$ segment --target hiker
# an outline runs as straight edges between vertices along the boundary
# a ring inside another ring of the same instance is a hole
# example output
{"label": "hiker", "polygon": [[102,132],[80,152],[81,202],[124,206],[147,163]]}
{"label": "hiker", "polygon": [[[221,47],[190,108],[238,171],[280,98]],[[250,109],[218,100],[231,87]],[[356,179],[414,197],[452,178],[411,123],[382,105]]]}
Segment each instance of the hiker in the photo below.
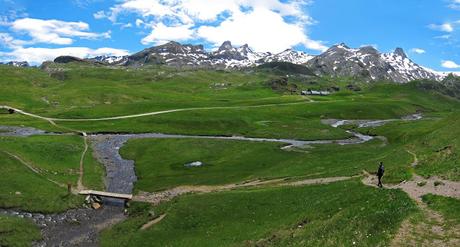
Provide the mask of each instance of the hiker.
{"label": "hiker", "polygon": [[384,174],[384,170],[385,172],[383,162],[380,162],[377,173],[378,181],[378,187],[383,187],[382,182],[381,180]]}

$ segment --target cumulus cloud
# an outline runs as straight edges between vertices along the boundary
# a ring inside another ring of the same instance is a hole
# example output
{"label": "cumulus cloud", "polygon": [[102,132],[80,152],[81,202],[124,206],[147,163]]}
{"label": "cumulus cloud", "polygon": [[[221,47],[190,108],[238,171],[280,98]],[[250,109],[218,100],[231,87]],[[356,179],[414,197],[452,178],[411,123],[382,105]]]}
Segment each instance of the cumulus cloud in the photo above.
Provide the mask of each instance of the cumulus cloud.
{"label": "cumulus cloud", "polygon": [[0,33],[0,47],[5,47],[10,49],[14,49],[15,48],[20,47],[26,43],[26,42],[19,40],[13,39],[15,38],[8,33]]}
{"label": "cumulus cloud", "polygon": [[167,26],[162,23],[157,23],[152,28],[152,32],[147,36],[141,40],[141,43],[145,45],[154,43],[159,44],[164,43],[171,40],[178,41],[187,40],[192,38],[194,31],[190,29],[191,25],[171,26]]}
{"label": "cumulus cloud", "polygon": [[304,8],[311,0],[221,0],[217,1],[197,0],[125,0],[106,11],[99,11],[93,15],[97,18],[106,18],[115,23],[128,14],[137,14],[141,19],[136,19],[136,26],[152,29],[149,34],[141,40],[141,44],[161,43],[167,40],[183,41],[188,40],[205,40],[216,46],[228,39],[238,46],[247,43],[256,51],[265,51],[278,52],[297,45],[302,45],[309,49],[322,51],[327,48],[319,41],[311,39],[307,34],[306,28],[310,25],[314,24],[314,20],[305,13]]}
{"label": "cumulus cloud", "polygon": [[414,48],[410,50],[412,51],[411,52],[419,54],[423,54],[427,52],[423,49],[419,48]]}
{"label": "cumulus cloud", "polygon": [[94,12],[93,17],[96,19],[101,19],[108,18],[108,17],[105,13],[104,11],[99,11],[95,13]]}
{"label": "cumulus cloud", "polygon": [[93,49],[85,47],[76,47],[54,48],[38,48],[32,47],[26,48],[20,47],[10,52],[0,52],[0,56],[3,61],[8,61],[12,60],[17,61],[27,61],[32,64],[39,64],[43,62],[43,61],[52,60],[59,56],[66,55],[82,58],[92,57],[96,56],[105,55],[121,56],[130,54],[127,50],[118,49],[103,47],[105,48]]}
{"label": "cumulus cloud", "polygon": [[84,22],[68,22],[57,20],[47,20],[28,18],[21,19],[18,19],[9,24],[12,30],[19,33],[25,33],[32,38],[30,41],[26,41],[30,44],[41,43],[64,45],[68,45],[73,43],[73,38],[76,37],[84,39],[110,38],[110,32],[98,33],[88,32],[89,28],[88,24]]}
{"label": "cumulus cloud", "polygon": [[457,10],[460,10],[460,0],[450,0],[450,2],[448,6],[449,8]]}
{"label": "cumulus cloud", "polygon": [[[27,61],[32,64],[38,64],[46,60],[53,60],[56,56],[67,55],[85,58],[90,56],[107,55],[127,55],[128,51],[119,49],[107,48],[92,49],[87,47],[40,48],[38,47],[30,47],[36,44],[41,43],[52,45],[69,45],[73,43],[75,38],[84,39],[89,39],[110,38],[110,31],[103,33],[95,33],[89,31],[89,25],[84,22],[69,22],[57,20],[47,20],[28,18],[22,18],[12,21],[8,21],[5,25],[13,32],[7,33],[0,33],[0,47],[7,48],[0,52],[0,60],[5,61],[15,60],[18,61]],[[25,40],[18,38],[24,36],[31,38]]]}
{"label": "cumulus cloud", "polygon": [[98,2],[102,2],[104,0],[72,0],[73,4],[74,4],[79,7],[81,8],[85,8],[94,3]]}
{"label": "cumulus cloud", "polygon": [[197,32],[198,37],[202,38],[216,44],[220,44],[226,40],[230,40],[237,45],[242,45],[246,43],[250,44],[256,51],[267,51],[278,52],[297,44],[303,44],[308,48],[316,50],[323,50],[326,48],[318,42],[312,41],[306,36],[302,25],[295,23],[291,24],[285,22],[281,15],[268,9],[258,8],[251,12],[235,14],[232,18],[227,19],[217,26],[201,26]]}
{"label": "cumulus cloud", "polygon": [[124,13],[136,13],[144,17],[154,16],[157,17],[174,16],[178,16],[174,10],[173,6],[175,5],[175,1],[166,1],[166,2],[158,0],[125,0],[124,2],[116,5],[110,8],[108,12],[101,11],[97,12],[97,16],[100,17],[104,16],[113,22],[117,22],[118,16]]}
{"label": "cumulus cloud", "polygon": [[453,23],[442,23],[444,24],[436,25],[438,24],[433,24],[429,25],[430,28],[434,30],[446,32],[450,32],[449,33],[454,31],[454,28]]}
{"label": "cumulus cloud", "polygon": [[453,61],[447,60],[446,61],[442,61],[442,62],[441,66],[445,68],[452,69],[459,69],[460,67],[460,65]]}

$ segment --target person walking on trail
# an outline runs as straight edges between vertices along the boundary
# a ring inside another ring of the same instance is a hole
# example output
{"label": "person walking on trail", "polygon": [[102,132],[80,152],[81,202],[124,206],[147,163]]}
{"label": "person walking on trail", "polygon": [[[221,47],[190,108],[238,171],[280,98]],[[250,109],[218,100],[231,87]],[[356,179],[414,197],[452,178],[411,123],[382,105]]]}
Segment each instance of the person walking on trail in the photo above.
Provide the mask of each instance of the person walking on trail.
{"label": "person walking on trail", "polygon": [[381,180],[383,176],[385,171],[384,167],[383,162],[380,162],[377,173],[378,181],[378,187],[383,187],[382,182],[382,180]]}

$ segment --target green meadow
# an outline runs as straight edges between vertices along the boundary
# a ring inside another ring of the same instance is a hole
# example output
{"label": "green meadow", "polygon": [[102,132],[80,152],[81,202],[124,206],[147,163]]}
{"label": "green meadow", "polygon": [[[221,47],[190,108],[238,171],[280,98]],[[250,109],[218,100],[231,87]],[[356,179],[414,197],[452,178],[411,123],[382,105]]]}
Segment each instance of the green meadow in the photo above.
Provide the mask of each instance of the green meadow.
{"label": "green meadow", "polygon": [[[410,179],[414,173],[425,177],[438,176],[447,180],[460,181],[458,157],[460,143],[458,126],[460,120],[458,100],[423,85],[428,82],[413,82],[406,84],[368,83],[351,78],[308,78],[301,75],[290,76],[289,83],[297,85],[299,89],[325,89],[336,86],[341,90],[327,97],[306,97],[282,88],[274,88],[272,82],[282,76],[284,72],[259,69],[235,71],[201,70],[179,70],[158,66],[135,68],[108,67],[73,64],[51,64],[46,69],[0,66],[0,105],[6,105],[45,117],[78,119],[111,117],[178,109],[182,110],[163,114],[104,121],[54,121],[55,125],[47,121],[16,113],[0,112],[0,125],[33,127],[66,135],[48,135],[25,137],[0,137],[0,207],[47,213],[61,212],[82,205],[83,197],[67,193],[67,182],[76,187],[79,176],[80,160],[84,147],[83,138],[75,132],[102,133],[152,133],[280,138],[303,140],[332,140],[352,137],[345,131],[351,129],[365,134],[386,137],[355,145],[320,145],[282,150],[280,143],[197,139],[131,139],[120,151],[123,158],[134,160],[138,178],[134,193],[161,191],[179,186],[218,185],[279,178],[291,180],[345,176],[361,176],[364,171],[374,173],[380,160],[386,163],[384,182],[394,184]],[[351,180],[325,185],[290,187],[265,186],[204,194],[187,194],[156,206],[143,203],[133,203],[127,220],[104,231],[100,243],[105,246],[207,246],[388,246],[405,219],[421,214],[415,203],[403,192],[398,190],[380,190],[363,185],[357,177]],[[0,246],[23,246],[40,237],[38,229],[26,220],[0,216]],[[413,113],[423,113],[424,119],[417,121],[396,121],[376,128],[357,128],[353,126],[332,127],[321,123],[325,119],[397,119]],[[96,161],[90,148],[84,158],[83,186],[93,189],[104,190],[104,168]],[[454,228],[458,226],[458,200],[429,195],[422,198],[429,208],[442,214]],[[143,224],[162,214],[167,214],[162,221],[146,230],[140,230]],[[202,167],[189,168],[183,165],[195,161],[204,162]],[[411,166],[414,155],[418,158],[418,166]],[[361,90],[346,89],[349,84]]]}
{"label": "green meadow", "polygon": [[[358,181],[354,180],[326,185],[239,190],[201,195],[187,195],[154,208],[146,204],[132,205],[130,219],[104,232],[102,236],[102,246],[354,246],[385,246],[390,242],[403,219],[417,210],[415,204],[402,191],[382,190],[366,187]],[[146,230],[139,230],[151,217],[151,211],[157,215],[166,214],[163,220]]]}

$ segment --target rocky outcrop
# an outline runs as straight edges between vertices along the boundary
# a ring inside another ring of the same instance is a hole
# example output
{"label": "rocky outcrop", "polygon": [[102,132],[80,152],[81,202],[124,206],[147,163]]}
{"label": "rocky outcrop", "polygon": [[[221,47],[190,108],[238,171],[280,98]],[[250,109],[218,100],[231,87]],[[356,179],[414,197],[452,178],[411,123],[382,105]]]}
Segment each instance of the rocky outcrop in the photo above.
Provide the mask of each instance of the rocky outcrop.
{"label": "rocky outcrop", "polygon": [[86,60],[72,56],[60,56],[54,59],[54,63],[63,63],[63,64],[67,63],[76,62],[81,63],[85,63],[86,61]]}

